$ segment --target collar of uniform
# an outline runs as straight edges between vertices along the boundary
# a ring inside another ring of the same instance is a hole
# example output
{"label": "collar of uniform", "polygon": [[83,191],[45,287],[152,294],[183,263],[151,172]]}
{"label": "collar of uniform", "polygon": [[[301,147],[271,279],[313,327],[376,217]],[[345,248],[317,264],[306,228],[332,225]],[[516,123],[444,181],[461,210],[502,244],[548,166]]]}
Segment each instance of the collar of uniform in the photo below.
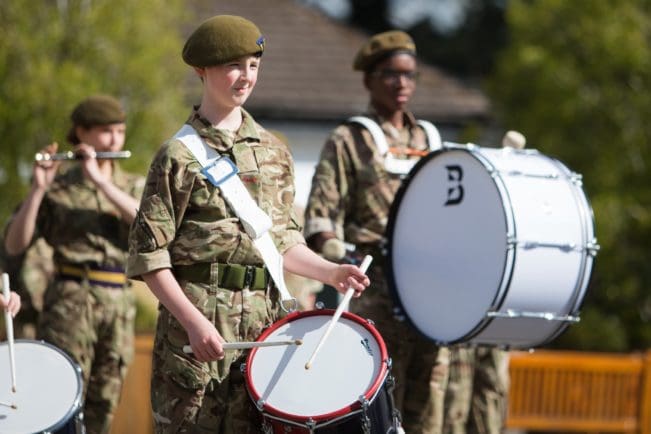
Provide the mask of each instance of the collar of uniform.
{"label": "collar of uniform", "polygon": [[259,142],[260,138],[254,121],[251,115],[243,109],[241,109],[242,115],[242,123],[238,131],[234,132],[229,130],[216,128],[205,118],[200,115],[198,111],[199,106],[195,106],[187,122],[188,124],[192,126],[203,139],[212,147],[221,152],[229,152],[235,143],[253,140]]}
{"label": "collar of uniform", "polygon": [[[381,127],[384,131],[394,138],[399,138],[399,131],[386,119],[379,115],[376,109],[372,105],[368,105],[367,112],[365,115],[375,120]],[[410,112],[404,110],[403,115],[404,128],[411,129],[417,126],[417,121],[414,115]]]}

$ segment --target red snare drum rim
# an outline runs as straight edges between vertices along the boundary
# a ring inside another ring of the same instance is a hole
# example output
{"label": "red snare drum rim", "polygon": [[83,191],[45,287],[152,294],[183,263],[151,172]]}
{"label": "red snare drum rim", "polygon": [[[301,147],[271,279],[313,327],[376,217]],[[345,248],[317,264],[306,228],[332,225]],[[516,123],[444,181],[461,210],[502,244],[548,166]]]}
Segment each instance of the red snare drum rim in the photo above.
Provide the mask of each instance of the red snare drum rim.
{"label": "red snare drum rim", "polygon": [[[385,381],[388,371],[388,352],[383,339],[378,331],[363,318],[349,312],[343,311],[340,318],[345,318],[359,324],[370,332],[375,339],[380,350],[381,362],[380,370],[369,390],[364,393],[365,399],[370,401],[376,394]],[[361,404],[358,400],[349,405],[333,412],[306,417],[285,412],[265,403],[260,410],[279,418],[283,418],[295,422],[305,422],[310,421],[319,422],[333,419],[347,415],[354,411],[361,409]],[[274,323],[260,335],[257,341],[263,341],[276,330],[286,324],[300,318],[320,315],[333,317],[335,310],[331,309],[320,309],[311,311],[297,312],[292,312],[282,319]],[[247,388],[252,400],[257,403],[261,396],[255,387],[252,381],[250,368],[258,348],[253,348],[247,357],[245,377]]]}

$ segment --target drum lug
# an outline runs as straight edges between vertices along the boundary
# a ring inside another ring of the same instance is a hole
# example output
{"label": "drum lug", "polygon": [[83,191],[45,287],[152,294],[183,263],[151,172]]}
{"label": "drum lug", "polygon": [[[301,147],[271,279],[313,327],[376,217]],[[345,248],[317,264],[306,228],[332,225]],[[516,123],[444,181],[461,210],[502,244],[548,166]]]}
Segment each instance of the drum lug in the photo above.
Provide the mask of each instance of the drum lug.
{"label": "drum lug", "polygon": [[373,320],[369,318],[366,318],[366,321],[369,325],[374,326],[374,324],[375,324]]}
{"label": "drum lug", "polygon": [[310,433],[314,433],[316,425],[316,422],[311,418],[309,418],[305,423],[306,427],[308,428]]}
{"label": "drum lug", "polygon": [[361,422],[362,426],[362,432],[365,434],[371,434],[371,423],[370,419],[368,415],[368,410],[370,406],[369,402],[363,394],[358,399],[361,404],[362,408],[362,414],[363,414]]}
{"label": "drum lug", "polygon": [[406,318],[401,308],[399,307],[394,307],[393,310],[393,316],[397,321],[404,322]]}
{"label": "drum lug", "polygon": [[586,246],[586,250],[590,256],[595,257],[600,249],[600,246],[595,238],[593,238]]}
{"label": "drum lug", "polygon": [[582,187],[582,175],[574,172],[569,176],[569,180],[578,187]]}
{"label": "drum lug", "polygon": [[246,368],[247,370],[246,363],[241,363],[239,368],[242,374],[246,374]]}
{"label": "drum lug", "polygon": [[265,403],[266,403],[264,399],[258,399],[255,404],[258,410],[261,412],[263,411]]}

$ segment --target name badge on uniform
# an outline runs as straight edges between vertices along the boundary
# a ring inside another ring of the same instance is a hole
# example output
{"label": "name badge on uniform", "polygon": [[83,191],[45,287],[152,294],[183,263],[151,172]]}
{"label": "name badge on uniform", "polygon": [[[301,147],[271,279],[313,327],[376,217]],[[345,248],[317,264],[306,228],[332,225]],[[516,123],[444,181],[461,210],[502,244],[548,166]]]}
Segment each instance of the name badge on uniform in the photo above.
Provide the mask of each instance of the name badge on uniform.
{"label": "name badge on uniform", "polygon": [[238,173],[239,171],[237,167],[228,157],[222,156],[205,166],[201,171],[202,174],[207,177],[210,182],[215,186],[219,186],[227,180]]}

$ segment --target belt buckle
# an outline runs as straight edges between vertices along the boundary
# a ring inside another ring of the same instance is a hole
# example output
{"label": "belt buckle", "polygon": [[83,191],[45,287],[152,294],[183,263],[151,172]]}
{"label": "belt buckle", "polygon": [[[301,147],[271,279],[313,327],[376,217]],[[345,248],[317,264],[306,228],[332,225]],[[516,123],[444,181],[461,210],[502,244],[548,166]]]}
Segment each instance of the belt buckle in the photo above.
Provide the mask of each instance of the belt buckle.
{"label": "belt buckle", "polygon": [[254,283],[255,271],[255,267],[249,265],[245,265],[246,269],[245,271],[243,288],[250,289],[251,289],[251,285]]}

